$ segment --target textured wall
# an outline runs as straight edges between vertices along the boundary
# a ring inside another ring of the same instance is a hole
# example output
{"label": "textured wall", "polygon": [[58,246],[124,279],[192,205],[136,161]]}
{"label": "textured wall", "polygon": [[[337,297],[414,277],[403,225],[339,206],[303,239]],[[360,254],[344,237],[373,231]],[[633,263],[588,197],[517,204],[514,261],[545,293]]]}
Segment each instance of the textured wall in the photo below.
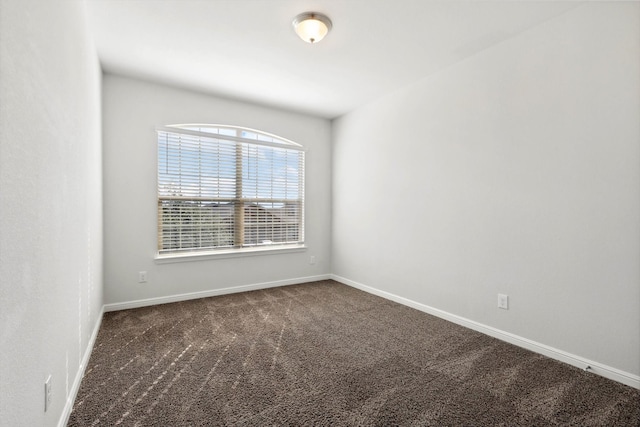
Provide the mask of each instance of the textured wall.
{"label": "textured wall", "polygon": [[[56,426],[62,416],[102,306],[102,222],[101,182],[100,67],[85,25],[84,4],[80,1],[42,1],[2,0],[0,4],[0,391],[0,424],[8,426]],[[44,413],[44,382],[48,375],[52,376],[52,407]]]}
{"label": "textured wall", "polygon": [[[333,146],[333,272],[340,276],[636,375],[640,374],[640,122],[640,3],[589,2],[414,84],[358,109],[335,122]],[[509,294],[510,310],[497,309],[497,293]]]}
{"label": "textured wall", "polygon": [[[330,121],[223,99],[124,77],[106,74],[103,83],[104,108],[105,252],[105,304],[118,303],[233,287],[330,274]],[[202,260],[158,265],[154,260],[157,250],[157,135],[155,129],[159,126],[179,123],[200,123],[229,124],[262,130],[302,144],[306,148],[305,211],[305,243],[308,249],[303,252]],[[148,271],[148,283],[138,283],[138,271]],[[309,256],[316,256],[317,264],[309,265]]]}

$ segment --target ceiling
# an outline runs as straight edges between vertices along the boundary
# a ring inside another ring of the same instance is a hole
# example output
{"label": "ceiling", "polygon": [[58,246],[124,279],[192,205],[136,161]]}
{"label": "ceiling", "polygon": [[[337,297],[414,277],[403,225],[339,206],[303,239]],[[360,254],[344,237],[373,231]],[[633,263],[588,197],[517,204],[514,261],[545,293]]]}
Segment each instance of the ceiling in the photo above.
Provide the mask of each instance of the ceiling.
{"label": "ceiling", "polygon": [[[127,75],[207,93],[330,118],[336,117],[396,89],[428,76],[579,5],[576,1],[533,1],[325,0],[87,0],[89,21],[104,72]],[[333,22],[333,29],[323,41],[313,45],[302,42],[294,32],[291,23],[296,14],[314,10],[328,15]]]}

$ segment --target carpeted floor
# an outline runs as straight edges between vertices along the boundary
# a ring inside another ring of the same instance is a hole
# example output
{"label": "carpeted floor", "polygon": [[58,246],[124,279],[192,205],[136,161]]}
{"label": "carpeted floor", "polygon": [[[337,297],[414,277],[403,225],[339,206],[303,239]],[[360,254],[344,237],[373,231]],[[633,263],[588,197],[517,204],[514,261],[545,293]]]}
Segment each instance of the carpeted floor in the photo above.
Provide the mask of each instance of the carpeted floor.
{"label": "carpeted floor", "polygon": [[332,281],[325,281],[109,313],[104,318],[68,426],[119,425],[152,426],[259,426],[270,425],[393,426],[531,426],[560,425],[587,426],[640,426],[640,391],[522,349],[418,311]]}

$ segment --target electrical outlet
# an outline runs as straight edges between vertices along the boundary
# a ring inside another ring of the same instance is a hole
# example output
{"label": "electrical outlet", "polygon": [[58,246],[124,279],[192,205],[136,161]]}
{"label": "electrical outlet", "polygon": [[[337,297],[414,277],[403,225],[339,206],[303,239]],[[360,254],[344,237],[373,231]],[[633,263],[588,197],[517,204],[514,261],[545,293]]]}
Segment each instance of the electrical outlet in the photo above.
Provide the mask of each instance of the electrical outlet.
{"label": "electrical outlet", "polygon": [[316,257],[314,256],[310,256],[309,260],[309,264],[313,265],[316,264]]}
{"label": "electrical outlet", "polygon": [[44,408],[45,413],[48,410],[51,404],[52,400],[51,378],[50,374],[44,384],[45,403]]}
{"label": "electrical outlet", "polygon": [[498,294],[498,308],[508,310],[508,295],[502,294]]}
{"label": "electrical outlet", "polygon": [[139,271],[139,283],[146,283],[147,281],[147,272],[145,271]]}

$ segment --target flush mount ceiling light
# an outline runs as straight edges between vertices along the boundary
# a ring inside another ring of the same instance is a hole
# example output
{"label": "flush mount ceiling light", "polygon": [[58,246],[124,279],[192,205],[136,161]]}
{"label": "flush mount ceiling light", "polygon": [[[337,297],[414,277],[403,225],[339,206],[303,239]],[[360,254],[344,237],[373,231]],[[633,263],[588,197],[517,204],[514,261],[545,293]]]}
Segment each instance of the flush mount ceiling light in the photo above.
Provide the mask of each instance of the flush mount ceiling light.
{"label": "flush mount ceiling light", "polygon": [[315,43],[323,39],[332,27],[332,22],[328,17],[322,14],[314,12],[307,12],[297,15],[292,23],[295,31],[302,40],[309,43]]}

